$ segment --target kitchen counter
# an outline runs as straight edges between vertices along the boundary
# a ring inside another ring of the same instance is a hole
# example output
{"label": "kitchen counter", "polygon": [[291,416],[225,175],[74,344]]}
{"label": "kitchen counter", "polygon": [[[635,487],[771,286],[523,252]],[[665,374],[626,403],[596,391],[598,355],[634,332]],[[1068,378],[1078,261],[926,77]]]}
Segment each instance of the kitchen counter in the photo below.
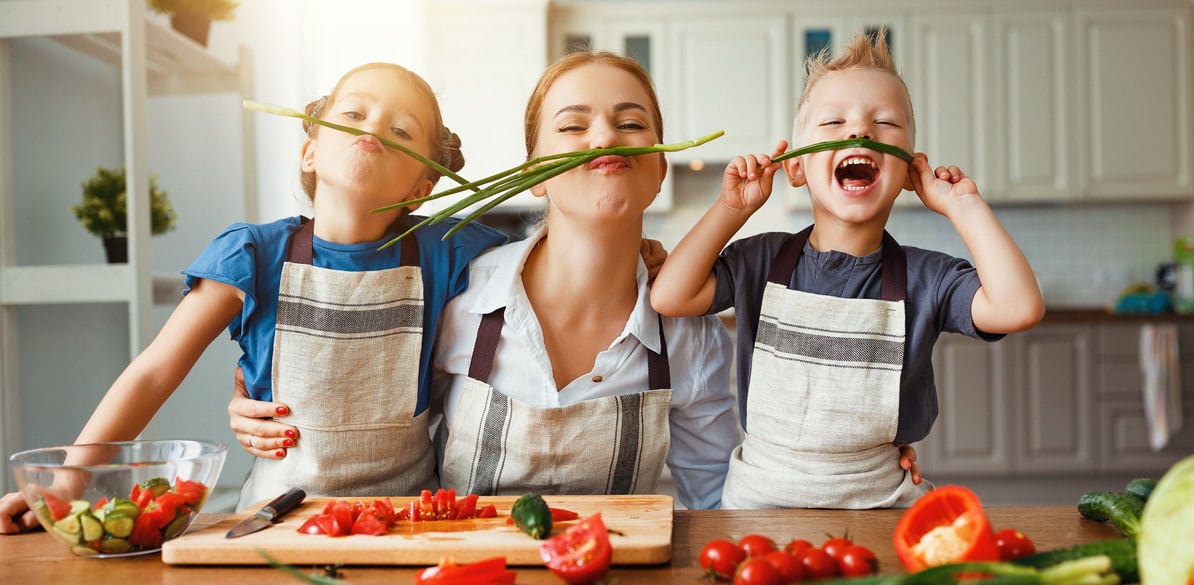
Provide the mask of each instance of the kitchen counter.
{"label": "kitchen counter", "polygon": [[[858,542],[875,551],[883,573],[897,573],[902,571],[891,544],[891,536],[902,510],[868,510],[864,511],[810,510],[693,511],[677,510],[674,514],[672,561],[666,565],[638,567],[615,567],[610,573],[621,585],[682,583],[688,585],[706,582],[697,563],[702,546],[712,539],[759,533],[784,543],[793,538],[804,538],[818,544],[824,541],[827,534],[840,535],[848,532]],[[158,583],[176,585],[254,584],[259,585],[298,583],[294,578],[270,567],[217,566],[174,566],[162,564],[158,554],[120,559],[99,560],[76,557],[50,534],[42,532],[0,537],[0,558],[7,559],[0,568],[0,583],[88,583],[103,584]],[[1081,518],[1074,506],[1047,507],[988,507],[987,512],[995,529],[1014,527],[1031,537],[1040,551],[1118,537],[1111,527]],[[342,567],[342,579],[353,585],[411,582],[415,567]],[[560,585],[562,581],[542,568],[516,567],[518,584]],[[201,528],[228,518],[226,514],[202,514],[195,526]]]}

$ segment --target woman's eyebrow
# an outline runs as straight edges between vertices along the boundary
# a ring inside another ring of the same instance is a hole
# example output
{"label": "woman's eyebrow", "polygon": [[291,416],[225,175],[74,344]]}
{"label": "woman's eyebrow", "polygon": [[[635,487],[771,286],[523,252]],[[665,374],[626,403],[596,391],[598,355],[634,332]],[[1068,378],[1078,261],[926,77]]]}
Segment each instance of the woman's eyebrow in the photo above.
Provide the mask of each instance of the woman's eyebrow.
{"label": "woman's eyebrow", "polygon": [[[555,113],[555,118],[565,113],[592,113],[592,107],[582,104],[576,104],[563,107]],[[621,102],[614,105],[613,110],[619,112],[630,110],[637,110],[647,112],[646,108],[637,102]]]}

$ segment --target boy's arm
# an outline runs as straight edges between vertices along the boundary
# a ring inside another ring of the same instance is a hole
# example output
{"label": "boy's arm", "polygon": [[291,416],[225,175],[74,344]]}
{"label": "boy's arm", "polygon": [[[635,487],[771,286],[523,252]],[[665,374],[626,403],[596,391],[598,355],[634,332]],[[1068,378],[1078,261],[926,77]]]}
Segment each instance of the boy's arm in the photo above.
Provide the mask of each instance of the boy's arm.
{"label": "boy's arm", "polygon": [[241,310],[243,294],[236,287],[203,278],[184,297],[151,344],[131,362],[109,389],[75,441],[79,443],[132,440],[137,436],[178,386],[206,348]]}
{"label": "boy's arm", "polygon": [[[766,202],[771,192],[773,177],[780,163],[772,163],[767,155],[746,155],[738,157],[727,166],[723,175],[722,190],[718,199],[669,255],[652,286],[651,299],[653,308],[662,314],[670,316],[691,316],[705,314],[712,305],[716,284],[712,268],[719,253],[750,216]],[[787,142],[781,140],[772,156],[777,156],[786,150]]]}
{"label": "boy's arm", "polygon": [[1044,315],[1044,302],[1035,277],[1025,256],[979,194],[975,182],[956,167],[938,167],[932,170],[923,154],[918,154],[911,164],[909,172],[913,187],[928,208],[947,217],[951,222],[971,254],[981,282],[972,304],[972,317],[976,328],[987,333],[1011,333],[1028,329],[1036,325]]}

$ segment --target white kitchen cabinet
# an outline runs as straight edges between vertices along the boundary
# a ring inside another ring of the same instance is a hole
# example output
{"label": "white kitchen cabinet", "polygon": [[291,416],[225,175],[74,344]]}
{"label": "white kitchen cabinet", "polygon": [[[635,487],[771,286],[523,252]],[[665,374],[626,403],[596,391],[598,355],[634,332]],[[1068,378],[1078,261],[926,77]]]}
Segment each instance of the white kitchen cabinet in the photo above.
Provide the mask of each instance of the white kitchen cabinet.
{"label": "white kitchen cabinet", "polygon": [[995,344],[956,334],[945,334],[940,337],[934,349],[933,361],[939,404],[939,416],[929,436],[917,448],[922,451],[919,458],[934,473],[962,473],[980,476],[1002,476],[1007,474],[1011,466],[1009,429],[1009,417],[1016,407],[1004,397],[1011,396],[1009,372],[1006,362],[1005,345]]}
{"label": "white kitchen cabinet", "polygon": [[1082,115],[1078,124],[1079,167],[1087,199],[1103,200],[1162,199],[1168,198],[1189,199],[1194,192],[1190,169],[1194,163],[1191,88],[1191,5],[1187,2],[1157,3],[1134,3],[1130,10],[1121,3],[1079,3],[1076,14],[1079,73],[1077,104]]}
{"label": "white kitchen cabinet", "polygon": [[[152,315],[155,281],[151,267],[148,192],[147,102],[151,96],[215,93],[235,93],[248,98],[252,93],[251,57],[246,48],[241,50],[238,63],[226,63],[158,21],[146,18],[143,0],[9,0],[0,3],[0,102],[6,106],[0,116],[0,332],[3,336],[0,354],[0,452],[8,452],[19,443],[18,310],[33,305],[114,303],[127,310],[129,360],[147,346],[156,329]],[[119,67],[123,128],[123,161],[128,179],[128,260],[127,264],[49,265],[18,264],[13,227],[29,219],[16,216],[16,202],[39,196],[32,192],[15,192],[12,169],[14,149],[22,147],[20,137],[14,135],[11,118],[22,114],[11,110],[13,88],[10,70],[9,39],[48,37],[98,61]],[[256,208],[252,115],[241,113],[241,132],[244,174],[243,218],[253,222]]]}
{"label": "white kitchen cabinet", "polygon": [[1012,335],[1007,340],[1013,374],[1011,385],[1019,414],[1013,427],[1015,443],[1013,469],[1019,472],[1050,474],[1090,471],[1094,467],[1095,455],[1093,425],[1094,419],[1091,356],[1092,328],[1085,325],[1041,325],[1031,330]]}

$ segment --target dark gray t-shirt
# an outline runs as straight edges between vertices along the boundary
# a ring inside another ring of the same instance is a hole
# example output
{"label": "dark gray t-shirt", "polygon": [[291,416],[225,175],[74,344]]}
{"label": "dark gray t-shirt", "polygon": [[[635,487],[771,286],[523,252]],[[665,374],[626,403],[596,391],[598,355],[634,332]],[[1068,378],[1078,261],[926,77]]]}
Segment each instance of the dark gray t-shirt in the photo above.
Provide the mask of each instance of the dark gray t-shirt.
{"label": "dark gray t-shirt", "polygon": [[[937,415],[938,404],[931,361],[933,346],[941,332],[948,331],[990,341],[1002,339],[1003,335],[981,333],[975,328],[971,313],[971,302],[980,285],[977,271],[968,261],[939,252],[903,246],[907,258],[906,335],[904,363],[901,378],[899,417],[896,443],[913,443],[926,437]],[[770,232],[738,240],[727,246],[715,263],[716,291],[710,314],[733,307],[737,325],[736,354],[739,410],[742,423],[746,429],[746,401],[756,334],[767,276],[780,248],[794,234],[781,232]],[[859,258],[837,251],[819,252],[807,242],[796,270],[797,289],[809,293],[845,298],[880,299],[882,250]]]}

